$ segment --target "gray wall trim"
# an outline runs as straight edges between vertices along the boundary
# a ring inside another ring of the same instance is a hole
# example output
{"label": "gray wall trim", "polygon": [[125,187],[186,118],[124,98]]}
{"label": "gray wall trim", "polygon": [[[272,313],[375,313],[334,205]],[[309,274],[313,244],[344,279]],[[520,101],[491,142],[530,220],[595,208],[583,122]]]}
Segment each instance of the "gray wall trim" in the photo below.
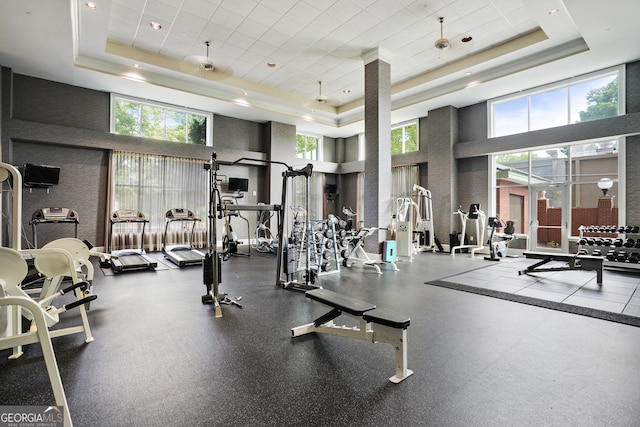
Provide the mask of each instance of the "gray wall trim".
{"label": "gray wall trim", "polygon": [[507,136],[481,139],[457,144],[453,147],[454,157],[458,159],[487,155],[497,152],[513,150],[527,150],[532,148],[558,144],[605,138],[612,138],[640,134],[640,112],[616,117],[574,124]]}

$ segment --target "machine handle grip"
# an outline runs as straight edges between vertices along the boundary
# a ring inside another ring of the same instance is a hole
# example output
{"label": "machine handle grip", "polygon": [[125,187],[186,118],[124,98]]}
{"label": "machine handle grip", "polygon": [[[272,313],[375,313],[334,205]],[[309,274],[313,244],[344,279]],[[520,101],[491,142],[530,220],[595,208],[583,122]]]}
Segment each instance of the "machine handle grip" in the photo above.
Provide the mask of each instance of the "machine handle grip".
{"label": "machine handle grip", "polygon": [[90,296],[89,296],[73,302],[64,306],[65,311],[74,308],[92,301],[96,299],[98,295],[92,295]]}
{"label": "machine handle grip", "polygon": [[61,294],[63,295],[69,292],[78,288],[79,287],[81,287],[83,292],[85,291],[89,288],[89,284],[85,281],[81,281],[81,282],[76,283],[60,291]]}

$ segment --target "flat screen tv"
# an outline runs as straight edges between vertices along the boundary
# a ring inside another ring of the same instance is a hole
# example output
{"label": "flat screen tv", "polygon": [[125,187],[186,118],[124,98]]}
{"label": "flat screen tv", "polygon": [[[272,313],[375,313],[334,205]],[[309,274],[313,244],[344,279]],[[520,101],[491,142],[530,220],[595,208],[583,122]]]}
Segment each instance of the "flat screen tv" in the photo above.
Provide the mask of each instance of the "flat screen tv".
{"label": "flat screen tv", "polygon": [[248,190],[248,179],[244,178],[235,178],[229,177],[228,180],[228,191],[233,192],[247,192]]}
{"label": "flat screen tv", "polygon": [[23,184],[28,187],[49,187],[53,185],[57,185],[59,181],[60,169],[59,167],[28,163],[24,165]]}
{"label": "flat screen tv", "polygon": [[335,184],[326,184],[325,187],[325,192],[330,194],[334,194],[337,193],[337,185]]}

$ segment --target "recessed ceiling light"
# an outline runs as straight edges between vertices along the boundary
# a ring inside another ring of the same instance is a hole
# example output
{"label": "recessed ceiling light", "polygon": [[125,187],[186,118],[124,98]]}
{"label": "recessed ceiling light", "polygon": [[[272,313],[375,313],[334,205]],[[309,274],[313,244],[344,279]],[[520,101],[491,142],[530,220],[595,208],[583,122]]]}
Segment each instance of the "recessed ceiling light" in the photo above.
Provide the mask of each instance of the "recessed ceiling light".
{"label": "recessed ceiling light", "polygon": [[553,16],[551,15],[555,15],[559,13],[559,9],[553,9],[548,12],[548,15]]}
{"label": "recessed ceiling light", "polygon": [[349,89],[345,89],[342,91],[344,94],[348,94],[351,93],[351,90]]}
{"label": "recessed ceiling light", "polygon": [[268,62],[267,65],[267,66],[272,68],[276,67],[276,63],[272,62]]}
{"label": "recessed ceiling light", "polygon": [[155,21],[151,21],[149,25],[155,30],[160,30],[162,27],[160,23]]}
{"label": "recessed ceiling light", "polygon": [[243,93],[244,96],[248,96],[249,94],[250,93],[246,91],[244,92]]}
{"label": "recessed ceiling light", "polygon": [[470,71],[466,71],[468,72],[465,72],[466,77],[467,76],[472,75],[472,72]]}
{"label": "recessed ceiling light", "polygon": [[136,63],[132,65],[135,67],[133,68],[140,68],[140,65]]}
{"label": "recessed ceiling light", "polygon": [[90,1],[85,4],[89,9],[95,10],[97,7],[95,3]]}
{"label": "recessed ceiling light", "polygon": [[466,36],[462,38],[461,41],[465,43],[470,42],[473,38],[470,36]]}

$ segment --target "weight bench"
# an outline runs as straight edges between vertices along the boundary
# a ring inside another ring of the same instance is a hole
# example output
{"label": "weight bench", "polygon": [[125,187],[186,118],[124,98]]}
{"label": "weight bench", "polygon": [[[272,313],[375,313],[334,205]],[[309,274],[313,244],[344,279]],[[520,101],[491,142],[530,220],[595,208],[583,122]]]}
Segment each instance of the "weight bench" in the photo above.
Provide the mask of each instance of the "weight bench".
{"label": "weight bench", "polygon": [[[410,318],[387,310],[376,308],[376,305],[324,289],[316,289],[305,292],[306,297],[311,299],[332,309],[311,323],[292,328],[292,337],[296,337],[314,332],[360,339],[370,340],[374,342],[382,342],[391,344],[395,350],[395,375],[389,378],[392,383],[399,383],[414,373],[407,368],[407,329],[410,324]],[[359,321],[359,327],[336,326],[332,321],[343,314],[351,317]]]}
{"label": "weight bench", "polygon": [[[541,259],[541,261],[530,266],[525,269],[518,272],[519,275],[526,274],[532,272],[539,272],[562,271],[573,270],[596,271],[598,285],[602,285],[603,275],[604,257],[588,255],[560,254],[556,254],[540,252],[524,252],[525,258]],[[558,261],[565,262],[569,265],[565,267],[556,267],[538,268],[552,261]]]}

